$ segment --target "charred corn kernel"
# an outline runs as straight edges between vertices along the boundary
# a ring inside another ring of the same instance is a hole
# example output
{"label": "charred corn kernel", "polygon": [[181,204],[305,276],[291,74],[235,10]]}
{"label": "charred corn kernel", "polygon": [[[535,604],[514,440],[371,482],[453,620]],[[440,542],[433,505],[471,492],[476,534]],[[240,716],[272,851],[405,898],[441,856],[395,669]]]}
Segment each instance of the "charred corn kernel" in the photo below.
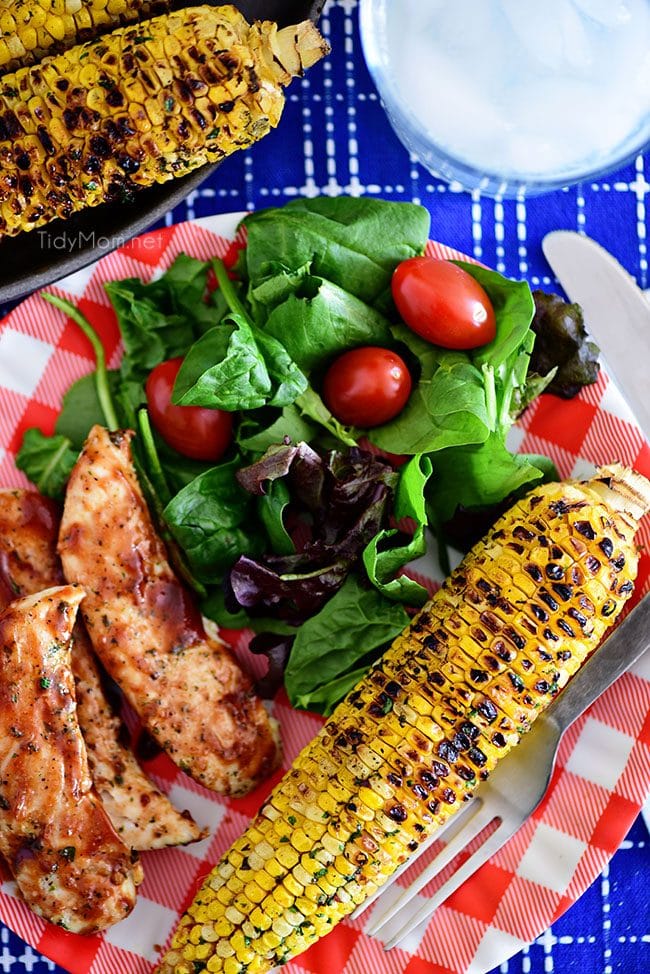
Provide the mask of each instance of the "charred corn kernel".
{"label": "charred corn kernel", "polygon": [[[283,87],[324,54],[328,48],[311,21],[280,30],[270,22],[250,24],[232,5],[189,8],[151,19],[143,26],[120,27],[97,42],[84,43],[33,65],[5,75],[0,83],[0,236],[11,236],[108,200],[128,202],[139,188],[151,186],[186,174],[204,164],[217,162],[237,149],[251,145],[278,124],[284,105]],[[48,102],[45,118],[34,107],[35,96]],[[30,133],[37,136],[41,148],[26,139]],[[172,41],[173,56],[166,53],[165,40]],[[237,81],[230,93],[227,83]]]}
{"label": "charred corn kernel", "polygon": [[14,70],[70,48],[81,41],[87,41],[119,26],[147,19],[154,14],[160,14],[171,7],[171,0],[61,0],[0,0],[0,41],[12,42],[15,53],[4,52],[0,43],[0,73]]}
{"label": "charred corn kernel", "polygon": [[[614,465],[586,483],[546,485],[532,492],[499,520],[484,541],[477,545],[359,686],[342,702],[318,736],[297,758],[291,771],[276,788],[254,823],[286,868],[253,916],[254,936],[249,936],[242,970],[249,974],[263,974],[306,948],[367,897],[445,821],[512,746],[600,640],[631,594],[639,560],[633,538],[640,518],[650,507],[650,483],[632,472]],[[187,931],[204,930],[199,903],[216,900],[221,911],[229,915],[208,879],[182,921],[157,974],[184,974],[194,948],[186,943]],[[305,815],[316,806],[328,814],[321,836],[306,847]],[[227,974],[226,964],[209,967],[217,953],[210,937],[212,956],[206,968]],[[272,931],[264,933],[257,913],[272,921]],[[226,942],[235,953],[240,941],[230,932]],[[237,862],[237,852],[229,852],[223,862]]]}

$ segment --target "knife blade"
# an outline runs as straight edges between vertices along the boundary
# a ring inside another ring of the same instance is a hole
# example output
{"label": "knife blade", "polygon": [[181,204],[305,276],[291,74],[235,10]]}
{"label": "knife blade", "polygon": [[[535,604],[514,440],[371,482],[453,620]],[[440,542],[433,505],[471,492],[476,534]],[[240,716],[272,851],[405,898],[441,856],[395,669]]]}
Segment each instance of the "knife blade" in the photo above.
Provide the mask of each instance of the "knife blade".
{"label": "knife blade", "polygon": [[646,435],[650,437],[650,382],[648,376],[648,364],[650,360],[650,302],[621,264],[598,243],[585,235],[572,231],[561,230],[548,233],[542,241],[542,249],[550,265],[570,300],[579,304],[583,309],[586,328],[600,348],[608,371],[631,408],[639,425]]}

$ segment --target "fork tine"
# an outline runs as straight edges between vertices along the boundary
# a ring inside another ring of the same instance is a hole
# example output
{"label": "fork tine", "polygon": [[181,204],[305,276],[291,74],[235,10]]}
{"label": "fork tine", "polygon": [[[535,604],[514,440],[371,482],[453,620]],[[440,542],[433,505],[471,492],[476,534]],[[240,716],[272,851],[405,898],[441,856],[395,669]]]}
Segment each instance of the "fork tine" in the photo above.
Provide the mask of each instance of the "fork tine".
{"label": "fork tine", "polygon": [[446,834],[451,833],[452,838],[463,828],[467,820],[477,812],[477,803],[482,804],[480,799],[474,798],[432,833],[430,837],[420,846],[416,853],[394,871],[386,883],[377,889],[375,893],[370,896],[359,905],[351,915],[349,919],[354,920],[363,913],[436,841]]}
{"label": "fork tine", "polygon": [[[396,946],[422,922],[429,919],[436,909],[471,876],[504,844],[502,823],[471,856],[463,863],[422,907],[409,917],[406,921],[384,945],[384,950],[389,950]],[[507,826],[509,835],[513,834],[519,825],[514,828]]]}
{"label": "fork tine", "polygon": [[377,936],[383,927],[398,913],[446,866],[495,818],[495,813],[492,807],[480,801],[479,807],[469,821],[463,822],[461,826],[446,845],[421,873],[386,911],[366,929],[366,933],[371,936]]}

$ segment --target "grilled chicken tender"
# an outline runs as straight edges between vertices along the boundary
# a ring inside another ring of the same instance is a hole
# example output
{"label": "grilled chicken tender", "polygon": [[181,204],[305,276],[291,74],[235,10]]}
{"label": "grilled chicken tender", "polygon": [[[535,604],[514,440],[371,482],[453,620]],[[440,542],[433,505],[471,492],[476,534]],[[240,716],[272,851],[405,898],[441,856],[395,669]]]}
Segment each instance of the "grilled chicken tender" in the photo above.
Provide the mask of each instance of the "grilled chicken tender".
{"label": "grilled chicken tender", "polygon": [[115,27],[145,19],[168,10],[172,3],[167,0],[52,0],[0,0],[0,73],[35,63],[44,57],[66,50],[81,41],[88,41]]}
{"label": "grilled chicken tender", "polygon": [[196,606],[171,569],[163,543],[157,535],[131,461],[131,431],[111,433],[96,425],[91,431],[68,483],[59,539],[59,551],[66,579],[82,585],[88,591],[82,610],[94,650],[152,735],[179,767],[209,789],[226,794],[243,794],[277,767],[280,757],[274,725],[229,650],[208,637]]}
{"label": "grilled chicken tender", "polygon": [[19,889],[32,911],[72,932],[90,934],[101,931],[127,916],[135,906],[137,886],[143,877],[137,857],[117,835],[92,785],[84,745],[76,718],[74,683],[70,665],[71,633],[83,590],[73,586],[59,586],[11,602],[0,615],[0,853],[5,857]]}
{"label": "grilled chicken tender", "polygon": [[629,470],[612,466],[587,483],[545,485],[534,490],[497,521],[362,682],[342,702],[318,735],[303,751],[252,822],[204,882],[182,921],[156,974],[262,974],[302,952],[373,893],[455,811],[513,746],[595,647],[631,597],[639,559],[634,539],[640,517],[650,508],[650,482]]}
{"label": "grilled chicken tender", "polygon": [[285,103],[283,87],[326,52],[327,46],[311,21],[280,30],[272,22],[249,24],[236,8],[228,5],[190,8],[119,29],[102,37],[0,78],[0,234],[14,235],[106,201],[129,202],[138,188],[152,186],[186,174],[207,163],[219,162],[227,155],[260,139],[278,124]]}
{"label": "grilled chicken tender", "polygon": [[[141,851],[184,844],[200,839],[205,835],[187,812],[180,813],[145,775],[131,752],[122,742],[123,727],[106,699],[99,670],[83,623],[78,618],[73,631],[72,666],[76,689],[77,716],[86,747],[91,777],[113,826],[128,847]],[[64,581],[56,550],[59,522],[59,509],[54,502],[31,490],[0,490],[0,610],[18,595],[32,594]]]}

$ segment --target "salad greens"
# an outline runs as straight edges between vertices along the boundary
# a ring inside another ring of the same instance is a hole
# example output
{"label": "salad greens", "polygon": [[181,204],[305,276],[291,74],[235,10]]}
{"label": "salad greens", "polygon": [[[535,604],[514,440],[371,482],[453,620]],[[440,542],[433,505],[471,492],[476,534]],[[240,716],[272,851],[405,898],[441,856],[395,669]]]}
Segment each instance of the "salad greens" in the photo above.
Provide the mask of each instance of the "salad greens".
{"label": "salad greens", "polygon": [[296,636],[285,672],[284,683],[290,700],[295,706],[306,708],[317,702],[319,712],[329,713],[341,697],[341,679],[344,683],[343,694],[357,682],[359,663],[364,660],[366,669],[388,643],[408,625],[408,617],[403,607],[387,601],[373,588],[365,588],[356,577],[350,576],[324,607],[301,626]]}
{"label": "salad greens", "polygon": [[74,449],[69,438],[61,434],[46,436],[37,428],[30,428],[25,433],[20,451],[16,459],[16,464],[29,478],[41,493],[54,498],[63,498],[65,487],[78,456],[78,449]]}
{"label": "salad greens", "polygon": [[396,492],[393,514],[396,520],[411,518],[416,526],[412,537],[400,539],[400,531],[394,528],[381,530],[374,536],[364,550],[362,558],[369,579],[380,593],[392,600],[419,607],[425,603],[428,597],[428,591],[416,581],[403,574],[399,574],[406,565],[426,552],[425,530],[427,526],[425,495],[426,486],[433,473],[433,466],[430,457],[418,454],[402,468]]}
{"label": "salad greens", "polygon": [[307,380],[292,358],[289,350],[265,330],[257,327],[238,296],[222,262],[214,260],[213,265],[221,294],[227,305],[227,313],[215,327],[209,329],[187,352],[175,384],[174,402],[180,405],[203,406],[231,411],[256,409],[266,405],[283,407],[291,404],[308,386]]}
{"label": "salad greens", "polygon": [[[264,654],[270,664],[261,689],[272,694],[282,679],[293,704],[328,714],[408,621],[407,611],[424,603],[428,592],[408,574],[408,564],[426,553],[429,530],[437,534],[466,510],[480,521],[536,481],[557,475],[547,458],[512,455],[505,440],[515,417],[550,382],[593,381],[588,349],[574,313],[533,298],[528,286],[472,264],[461,264],[487,291],[496,312],[497,335],[489,345],[469,352],[450,351],[425,342],[400,322],[391,298],[391,276],[399,261],[423,253],[429,232],[429,213],[417,205],[344,197],[303,200],[245,216],[247,244],[238,257],[235,281],[220,261],[211,262],[217,288],[208,287],[209,264],[181,254],[161,277],[147,284],[132,278],[105,285],[123,338],[124,354],[119,370],[107,370],[103,348],[90,323],[63,299],[47,298],[76,320],[95,349],[97,368],[68,389],[52,436],[28,429],[16,463],[44,493],[59,498],[90,426],[97,423],[135,428],[134,460],[144,490],[176,568],[199,595],[203,612],[227,628],[254,627],[251,651]],[[370,432],[344,426],[332,415],[319,394],[324,373],[340,353],[366,344],[393,348],[408,362],[414,388],[403,413]],[[208,463],[189,459],[172,449],[150,424],[144,386],[151,370],[163,360],[183,357],[173,392],[173,403],[234,411],[234,441],[221,462]],[[543,355],[537,355],[536,335],[544,332],[549,319],[567,335],[555,357],[552,342],[540,339]],[[396,458],[377,457],[375,447]]]}
{"label": "salad greens", "polygon": [[248,296],[257,317],[259,313],[256,289],[264,282],[275,295],[277,300],[262,302],[276,306],[289,277],[309,272],[333,284],[381,312],[393,313],[389,281],[398,262],[422,253],[429,237],[430,217],[425,208],[407,203],[395,203],[371,198],[321,197],[313,199],[297,199],[280,209],[272,208],[251,214],[244,219],[249,241],[238,266],[239,273],[248,283]]}
{"label": "salad greens", "polygon": [[[256,614],[273,614],[296,624],[305,622],[339,589],[368,544],[380,531],[387,518],[398,476],[388,462],[355,447],[344,453],[333,451],[323,456],[304,443],[271,447],[256,463],[237,472],[237,480],[249,494],[258,496],[266,514],[261,519],[271,540],[281,532],[281,552],[277,547],[257,558],[244,554],[233,564],[229,577],[230,590],[237,604]],[[289,535],[284,519],[278,519],[278,510],[284,511],[288,506],[293,514],[294,536]]]}
{"label": "salad greens", "polygon": [[261,550],[260,535],[246,529],[251,522],[253,503],[236,479],[239,462],[234,459],[208,469],[182,488],[169,502],[164,509],[163,515],[174,537],[185,553],[194,576],[200,581],[208,584],[222,576],[239,556]]}
{"label": "salad greens", "polygon": [[555,375],[548,389],[563,398],[573,398],[582,386],[596,382],[599,370],[598,358],[600,349],[590,340],[585,328],[582,310],[578,304],[568,304],[557,295],[534,291],[536,310],[532,325],[532,329],[536,337],[532,357],[532,369],[540,375],[554,367]]}
{"label": "salad greens", "polygon": [[[462,267],[480,283],[487,293],[495,310],[497,333],[493,343],[469,352],[450,351],[430,345],[400,324],[393,329],[394,337],[406,345],[421,364],[420,378],[406,407],[397,418],[371,434],[376,445],[390,452],[426,453],[431,456],[435,472],[427,491],[428,499],[439,520],[443,522],[451,518],[458,504],[466,508],[495,504],[522,487],[543,478],[546,470],[509,452],[506,446],[506,436],[514,420],[513,405],[526,395],[529,362],[534,340],[530,325],[536,308],[527,283],[507,280],[495,272],[463,262]],[[554,377],[552,373],[536,380],[536,394]],[[443,451],[439,461],[435,463],[437,451]]]}

